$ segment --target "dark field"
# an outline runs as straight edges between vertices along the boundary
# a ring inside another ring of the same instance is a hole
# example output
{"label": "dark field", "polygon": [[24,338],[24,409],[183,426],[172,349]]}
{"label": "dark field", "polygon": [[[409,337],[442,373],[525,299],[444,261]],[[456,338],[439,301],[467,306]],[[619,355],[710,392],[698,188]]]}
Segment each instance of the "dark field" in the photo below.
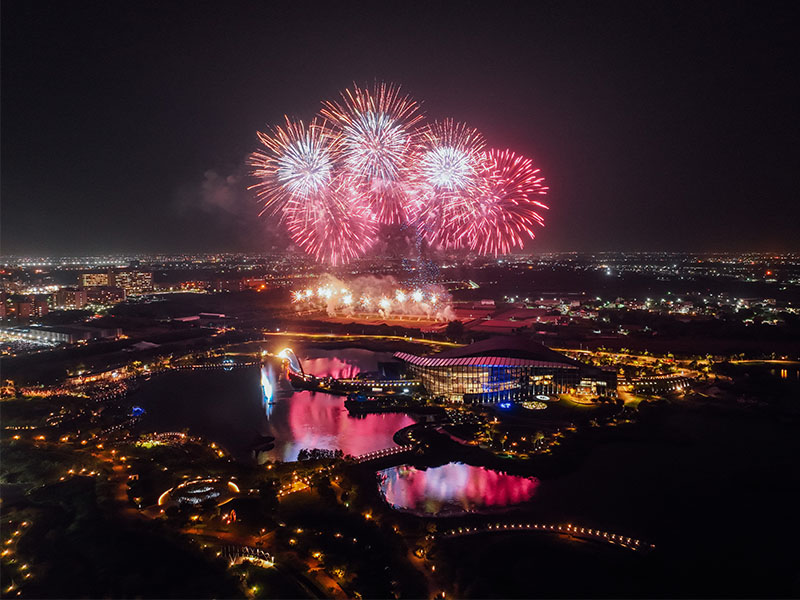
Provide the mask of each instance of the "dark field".
{"label": "dark field", "polygon": [[510,520],[567,523],[635,536],[658,546],[651,554],[639,555],[613,547],[574,540],[565,542],[540,534],[480,535],[441,542],[436,560],[453,576],[463,597],[600,596],[713,597],[796,597],[800,592],[800,574],[796,567],[800,556],[794,536],[800,529],[800,474],[793,463],[800,449],[796,421],[784,421],[748,412],[722,412],[706,409],[665,407],[629,430],[619,429],[595,447],[578,470],[559,478],[545,480],[528,510]]}

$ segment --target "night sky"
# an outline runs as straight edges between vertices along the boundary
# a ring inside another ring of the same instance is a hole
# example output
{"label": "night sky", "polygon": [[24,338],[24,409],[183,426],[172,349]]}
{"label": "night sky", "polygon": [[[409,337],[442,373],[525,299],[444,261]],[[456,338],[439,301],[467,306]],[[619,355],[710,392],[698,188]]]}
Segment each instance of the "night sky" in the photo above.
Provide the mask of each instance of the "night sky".
{"label": "night sky", "polygon": [[798,28],[793,3],[727,2],[343,2],[108,2],[2,0],[2,254],[262,250],[283,244],[270,225],[259,218],[243,162],[256,145],[256,130],[290,115],[310,119],[322,101],[354,82],[395,81],[421,102],[428,117],[462,119],[483,132],[490,146],[507,147],[535,158],[551,186],[547,226],[527,248],[534,251],[651,250],[800,250]]}

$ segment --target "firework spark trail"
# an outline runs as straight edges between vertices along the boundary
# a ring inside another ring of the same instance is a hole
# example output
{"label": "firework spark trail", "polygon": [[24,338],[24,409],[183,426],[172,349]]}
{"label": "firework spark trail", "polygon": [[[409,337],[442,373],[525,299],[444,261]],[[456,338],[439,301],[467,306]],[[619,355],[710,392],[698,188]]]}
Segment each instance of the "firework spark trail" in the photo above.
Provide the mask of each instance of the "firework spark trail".
{"label": "firework spark trail", "polygon": [[484,154],[482,178],[483,178],[482,193],[478,197],[474,210],[457,235],[466,242],[470,249],[481,254],[507,254],[515,247],[523,248],[525,238],[534,239],[534,227],[545,225],[539,210],[549,208],[535,198],[547,195],[549,188],[543,184],[544,178],[531,159],[517,155],[509,150],[491,150]]}
{"label": "firework spark trail", "polygon": [[[485,140],[477,130],[449,119],[423,126],[419,105],[393,84],[377,84],[371,89],[355,87],[344,91],[339,102],[324,102],[321,112],[308,124],[285,117],[285,123],[258,135],[262,146],[249,157],[251,172],[259,181],[251,187],[263,203],[263,212],[279,213],[294,243],[319,261],[341,266],[363,255],[376,243],[381,224],[399,224],[416,228],[417,243],[423,240],[432,247],[451,250],[464,249],[487,255],[505,254],[535,237],[534,228],[544,225],[540,210],[548,208],[537,199],[549,191],[531,160],[508,151],[484,150]],[[391,297],[369,299],[377,305],[392,306]]]}

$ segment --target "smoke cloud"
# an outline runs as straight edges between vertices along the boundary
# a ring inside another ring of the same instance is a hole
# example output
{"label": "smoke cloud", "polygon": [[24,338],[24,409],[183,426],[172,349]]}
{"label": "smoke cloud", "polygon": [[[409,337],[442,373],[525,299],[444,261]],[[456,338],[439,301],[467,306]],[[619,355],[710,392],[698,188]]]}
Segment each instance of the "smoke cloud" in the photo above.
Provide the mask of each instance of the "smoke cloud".
{"label": "smoke cloud", "polygon": [[394,277],[362,276],[347,281],[328,274],[321,276],[313,285],[293,291],[293,300],[298,311],[309,310],[325,310],[329,316],[366,316],[388,318],[392,316],[423,317],[440,321],[448,321],[456,319],[451,306],[451,295],[442,285],[437,284],[412,287],[400,284]]}

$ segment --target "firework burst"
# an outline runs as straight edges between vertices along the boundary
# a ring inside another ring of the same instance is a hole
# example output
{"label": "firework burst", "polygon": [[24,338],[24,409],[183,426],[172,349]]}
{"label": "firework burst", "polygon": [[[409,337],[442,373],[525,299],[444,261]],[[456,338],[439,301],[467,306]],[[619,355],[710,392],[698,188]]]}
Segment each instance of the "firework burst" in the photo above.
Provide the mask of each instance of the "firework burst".
{"label": "firework burst", "polygon": [[375,243],[377,235],[377,223],[364,197],[358,191],[347,185],[346,181],[339,181],[324,192],[306,197],[293,197],[284,205],[283,218],[292,240],[307,253],[319,261],[335,266],[345,264],[363,255]]}
{"label": "firework burst", "polygon": [[[423,126],[419,105],[392,84],[377,84],[371,88],[354,87],[341,93],[341,100],[324,102],[319,116],[308,124],[285,117],[285,123],[258,134],[262,146],[248,157],[252,174],[259,180],[252,187],[263,204],[263,211],[279,215],[295,244],[319,261],[341,266],[363,255],[377,242],[380,225],[397,223],[415,228],[417,241],[441,249],[467,249],[485,255],[506,254],[534,237],[535,228],[543,224],[541,200],[548,190],[540,173],[531,160],[509,151],[485,150],[485,140],[477,130],[449,119]],[[393,302],[390,297],[371,296],[359,298],[348,296],[347,304]],[[421,292],[414,291],[412,297],[415,301]]]}
{"label": "firework burst", "polygon": [[549,208],[537,199],[547,194],[548,187],[544,185],[544,178],[531,159],[517,155],[510,151],[491,150],[484,155],[482,178],[482,192],[474,204],[472,213],[457,235],[464,240],[469,248],[481,254],[499,255],[508,253],[515,247],[523,248],[525,239],[535,238],[534,228],[545,224],[539,210]]}
{"label": "firework burst", "polygon": [[275,126],[270,133],[256,133],[263,147],[250,155],[249,163],[252,168],[252,173],[260,181],[251,187],[263,203],[263,212],[280,210],[289,200],[305,199],[326,193],[333,180],[338,147],[337,138],[332,135],[324,121],[316,119],[307,126],[301,121],[294,121],[285,116],[285,126]]}
{"label": "firework burst", "polygon": [[442,122],[436,122],[429,126],[423,136],[424,141],[417,157],[413,181],[416,192],[411,207],[417,226],[425,240],[432,245],[451,249],[463,247],[464,243],[461,234],[475,207],[475,200],[481,192],[482,151],[485,145],[484,137],[475,129],[448,119]]}
{"label": "firework burst", "polygon": [[415,126],[422,118],[418,104],[408,96],[400,94],[400,87],[388,84],[378,84],[371,90],[354,85],[352,90],[345,90],[341,95],[341,102],[323,102],[322,116],[330,121],[340,139],[342,163],[347,177],[364,192],[368,193],[377,219],[383,223],[401,222],[405,217],[405,203],[406,179],[417,138]]}

